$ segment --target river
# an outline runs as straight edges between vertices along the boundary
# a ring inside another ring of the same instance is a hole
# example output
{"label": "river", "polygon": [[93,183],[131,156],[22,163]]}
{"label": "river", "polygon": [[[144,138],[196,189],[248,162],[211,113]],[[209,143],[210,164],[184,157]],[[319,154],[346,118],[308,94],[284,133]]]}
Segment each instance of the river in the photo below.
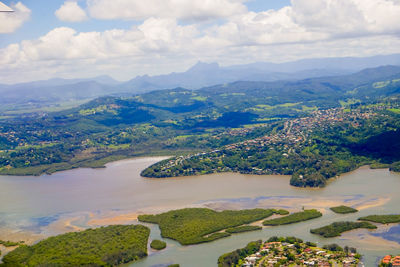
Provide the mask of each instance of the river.
{"label": "river", "polygon": [[[135,266],[165,266],[172,263],[178,263],[182,266],[215,266],[219,255],[244,246],[250,241],[267,238],[274,235],[281,236],[293,235],[321,245],[335,243],[357,247],[364,256],[365,266],[374,266],[378,258],[388,253],[396,254],[400,253],[400,230],[398,225],[382,226],[376,231],[358,230],[347,233],[337,238],[325,239],[309,233],[310,229],[322,226],[334,221],[355,220],[359,217],[372,214],[400,214],[400,175],[386,170],[372,170],[366,167],[361,168],[331,181],[327,187],[320,189],[302,189],[289,186],[289,176],[260,176],[226,173],[200,176],[162,179],[151,179],[140,177],[140,171],[163,158],[141,158],[110,163],[103,169],[76,169],[38,177],[22,177],[0,176],[0,239],[13,240],[23,239],[30,243],[51,235],[97,226],[121,223],[137,223],[136,218],[137,214],[154,213],[185,207],[210,207],[218,210],[227,209],[256,208],[285,208],[295,212],[305,208],[316,208],[325,214],[321,218],[297,224],[277,227],[266,227],[261,231],[239,234],[210,243],[192,246],[183,247],[172,240],[166,240],[168,246],[166,250],[159,252],[151,252],[148,258],[130,265]],[[359,208],[360,212],[348,215],[336,215],[327,208],[343,204]],[[148,225],[152,228],[151,238],[161,239],[157,225]]]}

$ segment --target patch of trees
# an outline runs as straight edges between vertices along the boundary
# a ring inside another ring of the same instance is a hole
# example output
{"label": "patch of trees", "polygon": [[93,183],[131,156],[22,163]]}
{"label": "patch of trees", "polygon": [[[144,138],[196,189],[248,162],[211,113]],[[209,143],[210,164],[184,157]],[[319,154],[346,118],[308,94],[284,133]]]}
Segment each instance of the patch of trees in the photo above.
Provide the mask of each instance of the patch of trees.
{"label": "patch of trees", "polygon": [[310,230],[311,233],[320,235],[326,238],[334,237],[339,236],[344,232],[350,231],[354,229],[364,228],[365,229],[376,229],[378,228],[374,225],[368,222],[335,222],[331,224],[320,228]]}
{"label": "patch of trees", "polygon": [[188,245],[208,242],[231,235],[229,232],[220,232],[223,230],[240,226],[264,219],[278,212],[278,211],[271,209],[230,210],[227,210],[219,212],[209,209],[203,208],[186,208],[188,209],[175,210],[156,215],[139,215],[138,220],[142,222],[153,223],[160,225],[161,235],[165,238],[170,238],[176,240],[183,245]]}
{"label": "patch of trees", "polygon": [[21,245],[16,249],[8,254],[3,259],[3,266],[7,267],[32,266],[115,266],[137,260],[147,256],[147,246],[150,229],[141,225],[117,225],[94,229],[90,229],[80,232],[74,232],[48,238],[32,246]]}

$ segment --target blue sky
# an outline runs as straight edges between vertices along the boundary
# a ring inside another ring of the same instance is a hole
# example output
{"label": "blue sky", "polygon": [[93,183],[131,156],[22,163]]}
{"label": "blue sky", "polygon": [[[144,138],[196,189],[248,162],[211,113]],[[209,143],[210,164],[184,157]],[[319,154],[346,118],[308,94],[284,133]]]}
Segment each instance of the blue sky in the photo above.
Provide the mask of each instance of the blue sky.
{"label": "blue sky", "polygon": [[[33,11],[30,20],[12,34],[0,35],[0,47],[3,47],[9,44],[22,41],[23,40],[36,38],[45,34],[54,28],[63,26],[72,27],[80,31],[86,32],[89,31],[102,31],[116,28],[123,29],[127,29],[131,28],[133,24],[138,24],[140,21],[124,20],[107,20],[107,21],[95,19],[88,20],[80,23],[70,23],[61,21],[56,17],[54,13],[64,2],[64,0],[23,0],[19,1]],[[254,0],[245,3],[249,10],[257,12],[273,9],[278,9],[290,5],[290,0]],[[6,0],[2,0],[3,3],[9,6],[16,1]],[[83,5],[84,7],[84,3],[79,3]]]}
{"label": "blue sky", "polygon": [[107,74],[123,81],[142,74],[154,75],[186,70],[198,61],[217,62],[223,65],[250,63],[258,61],[281,62],[309,58],[352,56],[360,57],[400,53],[400,0],[173,0],[2,0],[14,9],[14,13],[0,13],[0,83],[11,83],[58,77],[70,78],[87,77]]}

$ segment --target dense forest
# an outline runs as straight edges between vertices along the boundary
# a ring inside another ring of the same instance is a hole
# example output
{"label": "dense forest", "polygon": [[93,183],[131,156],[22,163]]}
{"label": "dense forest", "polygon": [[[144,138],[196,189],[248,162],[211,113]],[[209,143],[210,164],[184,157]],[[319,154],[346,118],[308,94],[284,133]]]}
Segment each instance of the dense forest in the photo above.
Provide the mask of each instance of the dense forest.
{"label": "dense forest", "polygon": [[95,229],[91,229],[80,232],[69,233],[49,238],[42,241],[32,246],[22,245],[13,251],[4,256],[3,262],[0,266],[8,267],[31,266],[115,266],[137,260],[147,256],[147,245],[150,232],[150,229],[141,225],[130,225],[126,226],[118,225]]}

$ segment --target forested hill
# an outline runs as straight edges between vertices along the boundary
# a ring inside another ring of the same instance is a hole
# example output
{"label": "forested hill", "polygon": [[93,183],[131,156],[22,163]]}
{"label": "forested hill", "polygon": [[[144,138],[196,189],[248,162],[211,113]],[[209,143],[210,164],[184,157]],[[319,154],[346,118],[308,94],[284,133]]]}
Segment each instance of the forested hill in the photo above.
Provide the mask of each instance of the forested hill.
{"label": "forested hill", "polygon": [[279,127],[279,124],[270,124],[274,127],[263,136],[232,144],[199,153],[171,158],[155,164],[142,172],[142,176],[157,178],[198,175],[222,172],[238,172],[246,174],[276,174],[292,176],[290,183],[295,186],[308,187],[324,187],[328,179],[353,170],[364,165],[370,165],[376,168],[389,168],[394,171],[400,171],[400,122],[399,118],[400,110],[397,102],[395,109],[385,104],[361,106],[351,109],[336,108],[312,112],[311,116],[286,120],[283,127]]}
{"label": "forested hill", "polygon": [[[205,126],[212,120],[211,126],[215,127],[219,122],[215,121],[226,113],[235,112],[245,113],[247,118],[239,123],[244,124],[256,118],[292,117],[317,108],[330,108],[352,104],[373,102],[400,93],[400,67],[392,66],[387,66],[374,69],[368,69],[355,74],[345,76],[309,79],[300,81],[264,82],[239,82],[194,90],[190,90],[182,88],[155,91],[127,98],[106,97],[97,99],[72,110],[49,114],[58,118],[65,116],[70,118],[90,120],[105,126],[149,122],[160,124],[170,124],[177,125],[174,120],[183,120],[182,127]],[[236,121],[232,121],[232,127],[238,126]]]}

